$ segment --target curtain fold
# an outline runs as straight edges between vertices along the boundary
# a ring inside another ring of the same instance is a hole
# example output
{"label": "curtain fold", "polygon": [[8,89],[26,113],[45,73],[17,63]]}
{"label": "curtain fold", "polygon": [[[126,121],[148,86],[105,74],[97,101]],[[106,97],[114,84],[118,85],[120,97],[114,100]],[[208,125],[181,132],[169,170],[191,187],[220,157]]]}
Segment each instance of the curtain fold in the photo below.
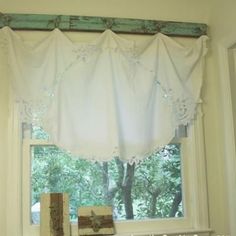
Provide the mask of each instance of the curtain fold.
{"label": "curtain fold", "polygon": [[207,53],[205,44],[207,37],[203,36],[196,40],[191,47],[183,47],[172,39],[159,33],[144,42],[140,43],[125,39],[108,30],[104,31],[95,41],[84,43],[74,43],[65,36],[60,30],[56,29],[49,33],[47,37],[35,46],[29,46],[14,32],[9,27],[4,27],[0,32],[10,68],[10,76],[16,99],[21,106],[21,117],[23,121],[40,124],[50,135],[52,141],[57,145],[82,158],[100,161],[107,161],[118,155],[125,162],[136,162],[148,156],[170,142],[173,137],[178,126],[189,124],[194,118],[197,104],[199,100],[203,74],[204,55]]}

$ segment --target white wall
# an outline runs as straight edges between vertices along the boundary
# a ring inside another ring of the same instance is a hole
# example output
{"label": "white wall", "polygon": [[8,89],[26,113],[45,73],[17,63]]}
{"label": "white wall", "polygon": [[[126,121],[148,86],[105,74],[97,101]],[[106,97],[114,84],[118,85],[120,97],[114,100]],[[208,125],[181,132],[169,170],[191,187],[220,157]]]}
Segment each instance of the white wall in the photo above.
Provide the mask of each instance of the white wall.
{"label": "white wall", "polygon": [[[224,166],[224,158],[222,154],[221,136],[222,132],[220,128],[220,111],[218,105],[220,101],[219,91],[220,93],[218,73],[216,46],[220,41],[228,37],[232,32],[236,16],[233,12],[236,6],[235,0],[177,0],[128,0],[53,0],[49,1],[45,0],[23,0],[19,1],[15,0],[0,0],[0,11],[7,13],[34,13],[57,14],[68,14],[83,15],[104,16],[166,20],[197,22],[203,22],[208,24],[210,28],[211,45],[207,60],[207,67],[203,90],[203,103],[205,134],[205,140],[208,177],[210,221],[211,227],[216,231],[214,235],[221,234],[229,234],[227,202]],[[0,75],[0,173],[4,173],[4,168],[7,159],[5,147],[6,143],[4,138],[6,134],[6,122],[8,114],[7,107],[7,83]],[[4,198],[1,193],[0,198],[0,229],[4,228]],[[0,178],[0,192],[5,188],[5,184],[4,179]],[[236,37],[236,33],[231,37]]]}
{"label": "white wall", "polygon": [[102,16],[120,17],[139,18],[170,20],[180,20],[205,22],[207,17],[207,8],[204,0],[180,0],[176,1],[172,0],[123,0],[53,0],[49,1],[45,0],[21,0],[20,2],[16,0],[0,0],[0,8],[2,12],[41,13],[45,13],[49,14],[53,13],[58,14],[68,14]]}
{"label": "white wall", "polygon": [[[214,97],[215,103],[218,107],[218,115],[219,123],[217,128],[219,137],[224,137],[224,130],[226,126],[222,122],[230,122],[230,114],[222,114],[226,110],[224,106],[227,102],[230,103],[227,96],[230,91],[225,90],[225,89],[220,82],[224,85],[228,82],[227,71],[228,70],[222,71],[224,62],[219,54],[219,49],[229,47],[231,44],[236,43],[236,32],[235,28],[236,16],[235,12],[236,4],[235,0],[210,0],[209,17],[210,33],[212,40],[211,45],[212,56],[213,60],[211,61],[210,68],[211,66],[209,79],[210,77],[208,88],[214,84],[215,94],[218,97]],[[209,186],[210,207],[211,211],[212,227],[216,228],[218,233],[223,233],[223,224],[226,228],[229,218],[226,216],[227,212],[227,206],[229,210],[233,207],[225,198],[224,192],[226,191],[225,175],[227,176],[229,169],[224,169],[226,163],[231,159],[231,163],[236,163],[235,156],[233,156],[233,152],[228,155],[222,148],[221,150],[221,154],[215,157],[209,155],[208,166]],[[226,140],[226,142],[230,143],[227,137],[231,137],[231,133],[234,130],[228,130],[225,140],[218,140],[222,144]],[[234,230],[233,236],[236,232],[235,222],[233,222],[232,226]],[[234,149],[227,144],[224,148],[228,149]],[[221,205],[217,205],[218,201],[223,203]],[[216,104],[220,101],[224,101],[225,103],[223,103]],[[216,188],[220,184],[221,188]],[[233,178],[234,176],[229,177]],[[234,189],[236,186],[233,186]],[[235,166],[234,171],[235,173]]]}
{"label": "white wall", "polygon": [[7,80],[3,77],[5,68],[3,68],[1,62],[0,64],[0,231],[0,235],[5,235],[6,217],[6,197],[5,193],[6,189],[6,174],[7,176],[6,170],[7,148],[7,144],[8,134],[7,130],[8,120],[8,85]]}

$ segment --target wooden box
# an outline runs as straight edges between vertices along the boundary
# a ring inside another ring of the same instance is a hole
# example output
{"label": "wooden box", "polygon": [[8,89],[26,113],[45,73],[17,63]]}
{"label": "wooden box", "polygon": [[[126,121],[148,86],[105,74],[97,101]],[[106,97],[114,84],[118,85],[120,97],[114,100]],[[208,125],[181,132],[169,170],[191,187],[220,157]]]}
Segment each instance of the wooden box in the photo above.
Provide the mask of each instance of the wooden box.
{"label": "wooden box", "polygon": [[69,199],[67,194],[65,193],[45,193],[41,195],[40,206],[40,236],[70,236],[70,229],[69,208]]}
{"label": "wooden box", "polygon": [[112,214],[112,207],[106,206],[93,206],[89,207],[80,207],[78,210],[78,228],[79,234],[80,236],[85,235],[111,235],[115,233],[114,230],[114,226]]}

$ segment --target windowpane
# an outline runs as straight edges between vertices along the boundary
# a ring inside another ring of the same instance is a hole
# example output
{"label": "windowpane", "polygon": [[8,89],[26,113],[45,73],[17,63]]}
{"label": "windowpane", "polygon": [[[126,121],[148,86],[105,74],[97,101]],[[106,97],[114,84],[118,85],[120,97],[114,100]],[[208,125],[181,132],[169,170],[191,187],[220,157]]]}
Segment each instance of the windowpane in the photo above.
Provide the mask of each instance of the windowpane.
{"label": "windowpane", "polygon": [[33,134],[31,134],[33,139],[45,140],[49,140],[49,136],[47,132],[46,132],[39,126],[32,125],[31,129],[31,133]]}
{"label": "windowpane", "polygon": [[171,144],[165,146],[162,150],[136,165],[131,165],[127,163],[122,163],[118,158],[114,158],[112,161],[103,163],[91,162],[73,157],[67,152],[61,150],[55,146],[43,145],[35,145],[31,146],[31,185],[31,197],[32,223],[39,224],[39,208],[40,194],[44,192],[67,192],[70,197],[70,213],[71,221],[76,221],[77,217],[77,210],[79,206],[94,205],[112,205],[114,218],[118,220],[133,219],[137,220],[141,219],[160,218],[179,217],[183,216],[182,194],[181,183],[181,167],[180,144]]}

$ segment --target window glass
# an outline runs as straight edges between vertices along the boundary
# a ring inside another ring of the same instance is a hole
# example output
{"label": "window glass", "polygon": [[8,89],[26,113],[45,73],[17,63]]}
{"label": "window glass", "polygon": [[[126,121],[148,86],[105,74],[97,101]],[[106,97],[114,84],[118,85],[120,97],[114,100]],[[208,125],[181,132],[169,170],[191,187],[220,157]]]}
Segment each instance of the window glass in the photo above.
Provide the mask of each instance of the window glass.
{"label": "window glass", "polygon": [[40,126],[32,125],[31,128],[31,133],[32,139],[47,140],[49,140],[49,137],[48,133],[43,130]]}
{"label": "window glass", "polygon": [[[77,221],[77,210],[79,206],[104,205],[112,205],[114,219],[119,220],[132,219],[137,220],[142,219],[159,218],[182,217],[184,214],[182,201],[181,172],[181,165],[180,144],[171,144],[167,145],[161,150],[138,164],[131,165],[127,163],[122,163],[118,158],[114,158],[112,161],[103,163],[91,162],[78,158],[74,158],[71,154],[52,145],[42,145],[31,145],[31,218],[33,224],[39,224],[40,194],[46,192],[68,192],[70,199],[70,213],[71,221]],[[33,129],[33,131],[43,134],[39,137],[49,138],[39,129]]]}

